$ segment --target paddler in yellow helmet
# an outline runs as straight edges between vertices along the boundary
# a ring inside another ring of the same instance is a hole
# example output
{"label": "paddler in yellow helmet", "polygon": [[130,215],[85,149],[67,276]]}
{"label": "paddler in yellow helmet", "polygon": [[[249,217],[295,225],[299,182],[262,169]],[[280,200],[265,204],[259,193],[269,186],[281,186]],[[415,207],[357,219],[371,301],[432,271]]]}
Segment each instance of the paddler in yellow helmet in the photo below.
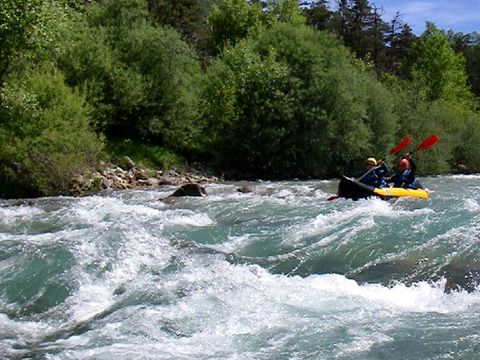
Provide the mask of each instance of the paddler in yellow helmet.
{"label": "paddler in yellow helmet", "polygon": [[385,162],[381,158],[377,161],[374,157],[369,157],[366,161],[366,172],[361,176],[359,180],[363,183],[377,188],[386,187],[386,182],[384,178],[387,173],[389,169]]}

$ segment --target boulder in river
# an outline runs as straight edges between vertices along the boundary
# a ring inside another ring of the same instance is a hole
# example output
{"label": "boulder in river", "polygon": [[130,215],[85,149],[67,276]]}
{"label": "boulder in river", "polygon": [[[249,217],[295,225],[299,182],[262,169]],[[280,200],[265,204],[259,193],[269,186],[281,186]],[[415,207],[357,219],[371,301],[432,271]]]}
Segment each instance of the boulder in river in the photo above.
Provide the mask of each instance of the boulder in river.
{"label": "boulder in river", "polygon": [[175,197],[192,196],[199,197],[208,195],[207,194],[205,188],[195,183],[189,183],[181,186],[173,193],[168,197]]}

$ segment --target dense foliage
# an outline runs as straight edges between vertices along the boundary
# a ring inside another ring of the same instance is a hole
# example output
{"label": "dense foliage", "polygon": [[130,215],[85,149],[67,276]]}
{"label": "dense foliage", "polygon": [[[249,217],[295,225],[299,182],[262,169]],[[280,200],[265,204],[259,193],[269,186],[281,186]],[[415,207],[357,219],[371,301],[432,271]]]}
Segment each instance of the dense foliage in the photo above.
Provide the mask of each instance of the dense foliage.
{"label": "dense foliage", "polygon": [[53,195],[67,192],[73,176],[87,168],[94,160],[101,147],[98,137],[90,128],[89,108],[82,96],[65,85],[62,74],[57,71],[48,69],[26,71],[20,78],[8,78],[0,96],[1,102],[0,119],[2,126],[0,130],[0,192],[21,196],[40,194]]}
{"label": "dense foliage", "polygon": [[154,148],[155,155],[150,160],[157,166],[167,165],[182,156],[187,160],[204,161],[228,176],[257,178],[328,177],[361,171],[366,156],[385,157],[393,145],[408,134],[418,142],[433,132],[441,137],[439,144],[429,150],[415,154],[420,172],[433,174],[454,171],[480,171],[480,117],[477,106],[480,93],[479,34],[447,33],[430,24],[420,37],[416,37],[398,13],[390,22],[384,22],[377,7],[367,0],[339,0],[335,11],[323,0],[300,6],[297,0],[246,1],[242,0],[110,0],[87,2],[76,0],[0,0],[0,191],[2,196],[18,196],[68,193],[71,177],[95,166],[105,137],[110,145],[104,151],[119,158],[121,150],[140,158]]}

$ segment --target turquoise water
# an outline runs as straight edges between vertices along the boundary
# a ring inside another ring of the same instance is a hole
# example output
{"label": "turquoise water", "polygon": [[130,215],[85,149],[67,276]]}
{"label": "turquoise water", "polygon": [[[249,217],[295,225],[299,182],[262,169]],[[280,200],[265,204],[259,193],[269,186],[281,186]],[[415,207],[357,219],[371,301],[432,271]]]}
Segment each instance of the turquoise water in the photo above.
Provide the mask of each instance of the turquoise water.
{"label": "turquoise water", "polygon": [[[173,205],[159,201],[174,191],[174,186],[156,190],[111,192],[83,198],[42,198],[20,204],[16,201],[0,201],[0,358],[11,359],[431,359],[478,359],[480,351],[480,293],[477,284],[480,279],[480,175],[424,178],[420,181],[431,190],[430,200],[403,199],[387,201],[377,199],[324,201],[334,191],[339,181],[311,181],[232,183],[206,185],[208,198],[179,198]],[[243,194],[236,191],[243,184],[251,187],[252,193]]]}

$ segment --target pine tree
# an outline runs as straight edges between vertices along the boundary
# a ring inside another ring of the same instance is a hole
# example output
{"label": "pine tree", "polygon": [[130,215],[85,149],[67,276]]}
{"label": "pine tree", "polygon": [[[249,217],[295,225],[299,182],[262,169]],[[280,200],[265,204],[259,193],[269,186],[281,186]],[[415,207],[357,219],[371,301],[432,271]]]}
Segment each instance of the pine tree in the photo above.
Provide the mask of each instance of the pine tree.
{"label": "pine tree", "polygon": [[148,0],[148,8],[153,17],[161,24],[171,26],[182,34],[200,53],[204,52],[206,38],[207,36],[207,15],[214,0]]}
{"label": "pine tree", "polygon": [[305,4],[303,12],[307,20],[307,24],[311,26],[317,30],[325,30],[329,29],[332,25],[331,25],[333,13],[328,7],[328,0],[318,0],[311,3]]}
{"label": "pine tree", "polygon": [[388,30],[386,34],[386,38],[388,46],[386,59],[387,61],[385,69],[387,72],[394,73],[401,76],[400,66],[404,60],[412,54],[414,41],[416,37],[412,32],[410,26],[403,21],[399,12],[397,12],[392,19]]}

